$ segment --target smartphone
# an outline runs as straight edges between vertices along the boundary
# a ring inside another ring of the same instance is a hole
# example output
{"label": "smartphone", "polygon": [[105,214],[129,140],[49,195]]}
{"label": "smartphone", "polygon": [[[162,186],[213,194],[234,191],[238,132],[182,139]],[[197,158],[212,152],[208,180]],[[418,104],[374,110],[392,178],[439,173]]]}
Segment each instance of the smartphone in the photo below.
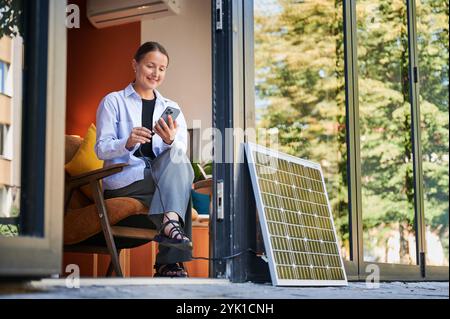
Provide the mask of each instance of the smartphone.
{"label": "smartphone", "polygon": [[173,121],[175,121],[178,116],[180,112],[180,110],[176,108],[168,106],[164,111],[160,117],[161,119],[162,117],[167,124],[168,124],[168,116],[171,115]]}

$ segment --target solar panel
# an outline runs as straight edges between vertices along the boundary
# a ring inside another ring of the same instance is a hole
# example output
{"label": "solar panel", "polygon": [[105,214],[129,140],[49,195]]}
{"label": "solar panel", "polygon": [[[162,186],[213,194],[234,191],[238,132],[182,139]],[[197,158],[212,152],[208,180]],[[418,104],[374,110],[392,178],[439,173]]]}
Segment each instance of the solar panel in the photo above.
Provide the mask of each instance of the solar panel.
{"label": "solar panel", "polygon": [[294,286],[347,285],[347,279],[338,243],[332,215],[321,167],[319,164],[276,151],[251,143],[245,143],[245,149],[260,222],[273,285],[278,286]]}

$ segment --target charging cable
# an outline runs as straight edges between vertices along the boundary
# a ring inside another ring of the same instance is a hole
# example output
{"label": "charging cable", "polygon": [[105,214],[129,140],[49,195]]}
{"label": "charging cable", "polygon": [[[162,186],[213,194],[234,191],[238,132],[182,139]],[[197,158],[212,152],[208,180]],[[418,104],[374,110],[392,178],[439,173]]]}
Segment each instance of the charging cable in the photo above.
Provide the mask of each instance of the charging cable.
{"label": "charging cable", "polygon": [[150,173],[155,184],[157,188],[159,193],[159,197],[160,203],[164,213],[166,212],[161,196],[161,194],[162,194],[158,184],[159,181],[156,180],[154,175],[153,172],[150,161],[149,160],[146,156],[143,155],[142,150],[142,144],[141,144],[138,149],[142,159],[144,160],[147,169],[148,168],[150,171]]}
{"label": "charging cable", "polygon": [[[217,258],[199,257],[192,257],[193,260],[198,260],[219,261],[224,261],[236,258],[246,253],[252,253],[258,257],[259,257],[266,261],[267,259],[264,253],[259,253],[254,250],[250,248],[247,249],[229,256],[221,257]],[[140,145],[138,149],[142,159],[144,160],[146,166],[150,171],[153,180],[159,192],[160,196],[159,195],[160,202],[164,212],[165,212],[165,210],[163,202],[161,198],[161,191],[159,188],[158,182],[155,178],[153,174],[153,170],[152,169],[151,164],[148,158],[144,156],[141,149],[142,145]]]}
{"label": "charging cable", "polygon": [[250,248],[246,249],[248,250],[244,250],[235,254],[228,256],[216,258],[200,257],[192,257],[193,260],[200,260],[219,261],[224,261],[228,260],[233,259],[246,253],[252,253],[258,257],[263,258],[261,259],[266,260],[265,254],[263,253],[259,253]]}

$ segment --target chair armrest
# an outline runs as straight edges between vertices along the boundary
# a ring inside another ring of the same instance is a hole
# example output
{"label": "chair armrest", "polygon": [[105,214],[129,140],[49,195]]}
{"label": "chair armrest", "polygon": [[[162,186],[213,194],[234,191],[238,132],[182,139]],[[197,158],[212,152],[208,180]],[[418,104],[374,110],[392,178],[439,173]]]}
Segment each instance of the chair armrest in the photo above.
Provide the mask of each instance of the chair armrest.
{"label": "chair armrest", "polygon": [[70,189],[77,188],[84,185],[88,184],[92,181],[97,181],[103,179],[103,178],[117,173],[122,171],[124,167],[129,165],[125,163],[120,163],[118,164],[114,164],[110,166],[95,170],[75,176],[71,176],[68,181],[68,185]]}

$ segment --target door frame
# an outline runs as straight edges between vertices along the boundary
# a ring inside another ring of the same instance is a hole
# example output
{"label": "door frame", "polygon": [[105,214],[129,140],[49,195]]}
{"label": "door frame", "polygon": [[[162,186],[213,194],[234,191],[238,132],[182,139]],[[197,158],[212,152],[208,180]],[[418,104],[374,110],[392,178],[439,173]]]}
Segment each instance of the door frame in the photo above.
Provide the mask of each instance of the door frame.
{"label": "door frame", "polygon": [[[25,57],[25,65],[28,65],[24,79],[24,101],[28,101],[28,110],[37,114],[41,121],[35,124],[37,118],[24,117],[23,128],[23,138],[29,138],[22,143],[22,185],[25,179],[30,198],[22,196],[21,207],[27,210],[36,209],[41,218],[24,225],[33,235],[0,238],[0,276],[11,277],[41,277],[60,273],[62,256],[63,216],[63,195],[60,191],[64,189],[64,152],[66,72],[66,1],[56,0],[37,0],[29,3],[33,17],[29,18],[30,42],[35,44],[35,49]],[[35,145],[45,147],[45,153],[35,147]],[[30,154],[26,159],[23,154]],[[27,172],[33,175],[27,177]],[[41,131],[40,136],[35,133]],[[39,158],[37,152],[42,153]]]}
{"label": "door frame", "polygon": [[[230,234],[232,234],[231,228],[233,216],[233,203],[232,198],[234,193],[233,178],[234,170],[233,163],[226,163],[224,157],[233,156],[233,151],[224,143],[226,134],[230,132],[233,127],[233,56],[232,33],[232,2],[227,0],[217,0],[212,2],[211,8],[212,60],[212,102],[213,150],[213,210],[210,216],[209,232],[210,236],[210,254],[209,277],[218,278],[229,278],[229,264],[220,258],[230,255],[232,250]],[[224,185],[220,200],[223,206],[223,217],[219,212],[218,185]]]}

